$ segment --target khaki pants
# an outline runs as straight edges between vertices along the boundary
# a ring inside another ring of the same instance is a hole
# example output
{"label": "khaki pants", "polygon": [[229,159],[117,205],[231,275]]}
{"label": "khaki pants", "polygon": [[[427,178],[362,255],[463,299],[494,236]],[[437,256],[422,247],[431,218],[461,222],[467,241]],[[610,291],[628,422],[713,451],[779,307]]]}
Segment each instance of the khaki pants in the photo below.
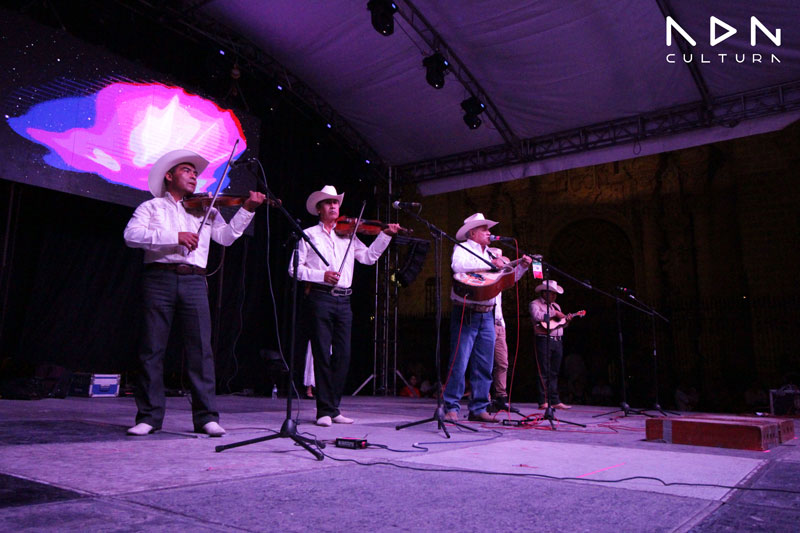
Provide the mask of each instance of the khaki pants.
{"label": "khaki pants", "polygon": [[504,398],[508,396],[506,388],[508,365],[508,351],[506,339],[506,329],[502,326],[495,325],[495,329],[496,339],[494,349],[493,387],[494,393],[492,398]]}

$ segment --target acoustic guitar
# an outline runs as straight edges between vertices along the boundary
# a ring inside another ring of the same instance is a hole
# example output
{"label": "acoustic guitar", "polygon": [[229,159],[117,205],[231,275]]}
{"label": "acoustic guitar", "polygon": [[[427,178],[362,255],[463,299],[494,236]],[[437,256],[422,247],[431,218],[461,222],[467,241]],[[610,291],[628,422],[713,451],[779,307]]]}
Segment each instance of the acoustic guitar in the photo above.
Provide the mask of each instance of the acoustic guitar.
{"label": "acoustic guitar", "polygon": [[582,310],[574,313],[567,314],[565,318],[559,319],[552,319],[548,322],[544,321],[539,322],[538,325],[544,329],[548,331],[553,331],[553,330],[565,327],[570,320],[575,317],[582,317],[586,315],[586,310]]}
{"label": "acoustic guitar", "polygon": [[518,259],[508,263],[497,271],[486,270],[482,270],[470,272],[456,273],[453,276],[453,289],[456,295],[475,301],[482,301],[492,299],[502,291],[514,286],[515,282],[514,272],[515,268],[523,259]]}

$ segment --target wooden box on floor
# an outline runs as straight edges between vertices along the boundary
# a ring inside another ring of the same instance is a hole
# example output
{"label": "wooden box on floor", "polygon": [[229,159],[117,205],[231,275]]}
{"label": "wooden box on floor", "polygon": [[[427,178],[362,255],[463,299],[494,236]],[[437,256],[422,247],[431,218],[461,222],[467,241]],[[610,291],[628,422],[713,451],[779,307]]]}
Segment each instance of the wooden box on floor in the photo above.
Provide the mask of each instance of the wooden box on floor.
{"label": "wooden box on floor", "polygon": [[701,415],[703,416],[655,418],[646,420],[646,440],[662,440],[669,443],[763,451],[771,448],[794,437],[793,421],[773,418],[761,418],[726,416]]}

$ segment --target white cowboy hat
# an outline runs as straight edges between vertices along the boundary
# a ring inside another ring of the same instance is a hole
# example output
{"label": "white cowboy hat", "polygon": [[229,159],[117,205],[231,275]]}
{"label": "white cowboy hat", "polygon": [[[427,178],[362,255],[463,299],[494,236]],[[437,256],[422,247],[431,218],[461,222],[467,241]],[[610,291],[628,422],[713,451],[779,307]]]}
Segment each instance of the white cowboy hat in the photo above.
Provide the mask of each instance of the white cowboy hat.
{"label": "white cowboy hat", "polygon": [[462,241],[467,239],[467,232],[474,228],[485,225],[490,228],[498,224],[498,222],[486,219],[482,213],[476,213],[465,219],[463,224],[456,234],[456,240]]}
{"label": "white cowboy hat", "polygon": [[343,201],[344,193],[338,195],[335,187],[330,185],[325,185],[320,191],[316,191],[310,194],[306,202],[306,207],[308,212],[313,215],[319,215],[316,206],[320,201],[330,199],[338,199],[340,206]]}
{"label": "white cowboy hat", "polygon": [[535,288],[535,292],[546,291],[550,291],[555,292],[558,294],[564,294],[564,289],[554,280],[548,280],[543,283],[539,285]]}
{"label": "white cowboy hat", "polygon": [[161,156],[152,166],[149,172],[148,181],[150,192],[156,197],[160,197],[164,195],[165,189],[164,184],[165,174],[173,167],[181,163],[191,163],[195,168],[199,176],[209,164],[209,161],[196,153],[189,150],[181,149],[168,152]]}

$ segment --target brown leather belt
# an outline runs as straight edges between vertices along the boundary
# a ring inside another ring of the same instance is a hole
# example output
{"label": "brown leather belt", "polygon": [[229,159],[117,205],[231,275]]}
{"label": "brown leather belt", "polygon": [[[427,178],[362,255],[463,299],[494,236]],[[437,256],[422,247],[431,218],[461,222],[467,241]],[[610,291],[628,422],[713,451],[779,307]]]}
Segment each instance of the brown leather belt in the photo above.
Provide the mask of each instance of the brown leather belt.
{"label": "brown leather belt", "polygon": [[313,283],[309,283],[310,290],[318,292],[322,292],[336,296],[349,296],[353,293],[351,288],[344,288],[322,284]]}
{"label": "brown leather belt", "polygon": [[455,304],[464,306],[468,309],[475,312],[483,313],[491,311],[494,311],[495,305],[483,305],[471,303],[465,303],[461,301],[453,300]]}
{"label": "brown leather belt", "polygon": [[153,262],[145,265],[145,269],[171,271],[181,275],[206,275],[207,269],[188,264],[176,263],[169,263]]}

